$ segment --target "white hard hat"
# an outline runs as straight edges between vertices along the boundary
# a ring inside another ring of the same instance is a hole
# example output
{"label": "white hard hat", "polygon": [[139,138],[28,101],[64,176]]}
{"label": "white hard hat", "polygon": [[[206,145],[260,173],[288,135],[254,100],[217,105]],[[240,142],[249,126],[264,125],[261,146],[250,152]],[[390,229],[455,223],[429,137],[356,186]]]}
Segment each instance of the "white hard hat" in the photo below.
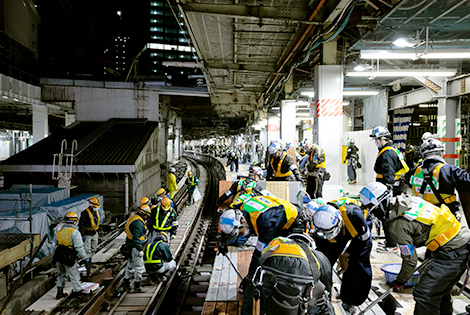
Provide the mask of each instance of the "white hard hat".
{"label": "white hard hat", "polygon": [[281,151],[282,149],[282,145],[277,141],[273,141],[268,147],[268,154],[272,155],[278,151]]}
{"label": "white hard hat", "polygon": [[436,139],[430,138],[426,140],[425,140],[421,146],[421,154],[425,157],[431,155],[435,155],[441,153],[439,152],[444,152],[445,148],[441,141],[440,141]]}
{"label": "white hard hat", "polygon": [[374,206],[369,210],[371,211],[385,200],[388,199],[388,200],[392,197],[392,193],[391,189],[388,189],[384,184],[377,182],[371,182],[363,188],[360,192],[360,198],[363,205],[367,206],[371,204]]}
{"label": "white hard hat", "polygon": [[348,141],[352,144],[354,144],[355,143],[355,139],[353,138],[352,138]]}
{"label": "white hard hat", "polygon": [[421,138],[422,141],[424,141],[428,139],[433,138],[433,134],[430,132],[427,132],[423,133],[423,134]]}
{"label": "white hard hat", "polygon": [[388,138],[391,137],[391,133],[390,132],[386,127],[382,126],[378,126],[373,129],[371,134],[370,137],[375,138],[379,138],[384,137]]}
{"label": "white hard hat", "polygon": [[170,167],[170,173],[175,173],[176,171],[176,169],[172,167],[171,169]]}
{"label": "white hard hat", "polygon": [[261,179],[264,174],[263,171],[260,167],[256,166],[252,167],[250,165],[249,171],[249,175],[255,175],[255,174],[259,176]]}
{"label": "white hard hat", "polygon": [[333,239],[340,233],[343,222],[342,216],[338,209],[330,205],[323,205],[315,212],[313,221],[315,230],[313,231],[317,236],[324,239]]}
{"label": "white hard hat", "polygon": [[231,239],[235,240],[238,236],[239,229],[241,226],[242,212],[239,210],[229,209],[222,213],[222,214],[219,219],[219,225],[221,230],[223,234],[229,235]]}

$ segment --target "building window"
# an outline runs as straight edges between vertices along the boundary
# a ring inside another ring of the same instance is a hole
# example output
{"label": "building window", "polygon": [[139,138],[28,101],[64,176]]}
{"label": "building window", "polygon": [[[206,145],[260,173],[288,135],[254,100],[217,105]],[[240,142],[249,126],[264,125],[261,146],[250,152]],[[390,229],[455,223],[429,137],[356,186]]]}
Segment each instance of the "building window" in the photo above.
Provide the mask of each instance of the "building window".
{"label": "building window", "polygon": [[163,28],[161,27],[150,27],[150,31],[155,32],[163,32]]}

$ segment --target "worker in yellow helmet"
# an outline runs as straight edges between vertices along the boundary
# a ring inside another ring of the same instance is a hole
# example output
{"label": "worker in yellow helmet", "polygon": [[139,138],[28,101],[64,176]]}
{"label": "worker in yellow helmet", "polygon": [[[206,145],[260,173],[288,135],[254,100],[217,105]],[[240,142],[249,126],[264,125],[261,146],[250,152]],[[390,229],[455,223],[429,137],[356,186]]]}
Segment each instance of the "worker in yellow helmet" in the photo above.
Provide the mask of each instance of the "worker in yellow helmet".
{"label": "worker in yellow helmet", "polygon": [[[99,210],[101,205],[99,199],[96,197],[91,197],[88,201],[90,206],[80,213],[79,230],[83,238],[84,242],[84,247],[87,254],[90,258],[91,263],[91,258],[96,252],[98,244],[98,232],[100,225],[104,220],[104,213],[101,215]],[[87,269],[89,272],[91,266],[87,265]]]}
{"label": "worker in yellow helmet", "polygon": [[137,212],[129,217],[125,225],[126,239],[125,246],[128,260],[122,288],[126,291],[130,289],[130,279],[132,275],[134,279],[134,292],[139,293],[147,291],[141,287],[142,275],[145,272],[143,246],[147,240],[147,233],[148,231],[146,221],[151,213],[149,205],[143,205],[138,208]]}
{"label": "worker in yellow helmet", "polygon": [[162,232],[169,233],[172,239],[176,235],[177,227],[178,227],[177,214],[171,205],[171,201],[168,197],[164,197],[159,205],[152,207],[151,211],[151,215],[149,224],[152,231],[152,239],[154,239],[154,235]]}
{"label": "worker in yellow helmet", "polygon": [[187,175],[188,175],[186,180],[185,182],[187,186],[188,192],[188,204],[192,204],[194,203],[193,198],[193,194],[199,184],[199,181],[197,177],[193,175],[191,171],[188,171]]}
{"label": "worker in yellow helmet", "polygon": [[82,291],[81,283],[77,265],[77,256],[83,259],[87,259],[89,257],[84,248],[81,234],[77,228],[77,224],[79,220],[77,213],[71,212],[65,216],[66,223],[61,226],[56,234],[57,245],[53,259],[56,262],[58,274],[57,281],[57,292],[56,299],[61,299],[67,296],[64,292],[64,287],[67,276],[72,283],[73,289],[71,297],[74,297],[80,295]]}
{"label": "worker in yellow helmet", "polygon": [[169,191],[170,195],[170,199],[174,200],[173,199],[176,192],[179,189],[177,185],[175,171],[176,173],[176,169],[172,167],[171,169],[170,167],[170,172],[168,175],[168,181],[167,190]]}

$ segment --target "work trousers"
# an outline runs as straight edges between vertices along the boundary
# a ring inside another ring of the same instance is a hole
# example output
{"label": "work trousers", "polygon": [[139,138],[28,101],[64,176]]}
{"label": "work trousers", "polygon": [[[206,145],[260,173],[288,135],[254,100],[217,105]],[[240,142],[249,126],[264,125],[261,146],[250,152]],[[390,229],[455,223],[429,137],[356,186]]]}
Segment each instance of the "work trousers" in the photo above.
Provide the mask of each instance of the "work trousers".
{"label": "work trousers", "polygon": [[314,199],[322,197],[323,182],[323,178],[319,175],[317,176],[308,176],[307,179],[307,192],[312,200],[313,199]]}
{"label": "work trousers", "polygon": [[58,270],[57,285],[59,287],[64,287],[67,276],[69,278],[71,282],[73,287],[73,291],[77,292],[81,292],[82,290],[80,279],[80,275],[79,274],[77,265],[75,264],[71,267],[70,267],[58,262],[56,262],[57,272]]}
{"label": "work trousers", "polygon": [[176,190],[170,190],[169,193],[169,197],[172,201],[176,192]]}
{"label": "work trousers", "polygon": [[135,282],[141,282],[143,274],[145,270],[144,263],[143,255],[142,258],[139,254],[139,252],[136,248],[132,248],[132,252],[131,256],[128,260],[125,273],[125,279],[130,279],[133,275],[134,281]]}
{"label": "work trousers", "polygon": [[347,168],[348,173],[348,177],[350,181],[355,180],[356,180],[357,176],[356,173],[356,167],[352,162],[348,161]]}
{"label": "work trousers", "polygon": [[96,252],[97,247],[98,245],[98,233],[93,234],[95,235],[85,235],[84,246],[85,251],[87,255],[87,257],[90,257],[90,261],[92,257]]}
{"label": "work trousers", "polygon": [[188,187],[188,202],[189,204],[193,204],[194,203],[193,198],[192,200],[193,194],[195,189],[190,190]]}
{"label": "work trousers", "polygon": [[432,253],[432,259],[430,264],[422,274],[418,283],[412,292],[416,303],[414,311],[415,315],[429,314],[442,315],[449,315],[453,314],[451,291],[453,287],[458,281],[466,269],[469,256],[468,244],[457,249],[448,251],[439,249]]}

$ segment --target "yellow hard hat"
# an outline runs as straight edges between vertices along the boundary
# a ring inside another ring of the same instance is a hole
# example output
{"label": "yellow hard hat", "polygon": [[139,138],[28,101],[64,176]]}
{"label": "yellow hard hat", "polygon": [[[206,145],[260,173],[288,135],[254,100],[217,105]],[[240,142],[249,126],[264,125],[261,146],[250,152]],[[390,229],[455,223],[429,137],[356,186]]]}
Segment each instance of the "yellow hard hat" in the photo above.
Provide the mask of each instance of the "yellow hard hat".
{"label": "yellow hard hat", "polygon": [[151,213],[150,207],[147,205],[141,205],[139,209],[139,212],[142,214],[146,215],[150,215]]}
{"label": "yellow hard hat", "polygon": [[96,208],[100,207],[100,203],[98,198],[96,197],[92,197],[88,200],[91,205],[95,208]]}
{"label": "yellow hard hat", "polygon": [[150,199],[147,197],[143,197],[142,199],[141,197],[140,204],[141,205],[148,205],[150,203]]}
{"label": "yellow hard hat", "polygon": [[159,196],[165,193],[165,189],[164,188],[160,188],[157,192],[157,196]]}
{"label": "yellow hard hat", "polygon": [[187,175],[190,176],[192,175],[192,172],[190,171],[188,171]]}
{"label": "yellow hard hat", "polygon": [[171,206],[171,201],[168,197],[164,197],[161,202],[161,203],[163,210],[169,210]]}
{"label": "yellow hard hat", "polygon": [[65,219],[67,222],[74,223],[72,222],[77,222],[79,218],[78,219],[78,215],[74,212],[70,212],[66,214]]}
{"label": "yellow hard hat", "polygon": [[157,235],[160,235],[164,237],[165,238],[165,242],[167,243],[169,242],[169,238],[168,234],[162,231],[163,232],[161,232]]}

